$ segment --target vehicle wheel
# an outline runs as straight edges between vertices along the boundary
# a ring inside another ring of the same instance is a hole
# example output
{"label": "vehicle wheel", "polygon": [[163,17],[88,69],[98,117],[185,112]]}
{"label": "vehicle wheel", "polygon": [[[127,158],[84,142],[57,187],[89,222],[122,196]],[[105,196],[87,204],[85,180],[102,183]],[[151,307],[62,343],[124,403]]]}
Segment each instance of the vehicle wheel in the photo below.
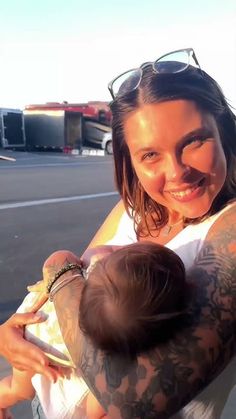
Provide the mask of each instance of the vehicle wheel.
{"label": "vehicle wheel", "polygon": [[108,141],[106,145],[106,151],[108,155],[114,154],[113,153],[112,141]]}

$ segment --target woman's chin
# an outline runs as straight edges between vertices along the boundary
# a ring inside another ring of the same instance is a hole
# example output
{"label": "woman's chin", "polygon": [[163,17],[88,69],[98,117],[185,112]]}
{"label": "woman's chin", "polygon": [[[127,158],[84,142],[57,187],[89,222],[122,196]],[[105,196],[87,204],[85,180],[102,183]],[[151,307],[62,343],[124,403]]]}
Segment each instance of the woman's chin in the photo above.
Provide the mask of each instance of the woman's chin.
{"label": "woman's chin", "polygon": [[193,200],[193,201],[178,206],[178,210],[177,208],[175,208],[177,212],[179,212],[184,218],[195,219],[199,218],[200,217],[204,217],[209,211],[212,205],[213,200],[206,197],[206,199],[201,199],[201,198]]}
{"label": "woman's chin", "polygon": [[207,214],[211,207],[211,206],[210,202],[209,205],[200,206],[193,204],[192,208],[187,209],[184,211],[183,212],[183,216],[186,218],[192,219],[196,219],[200,217],[204,217]]}

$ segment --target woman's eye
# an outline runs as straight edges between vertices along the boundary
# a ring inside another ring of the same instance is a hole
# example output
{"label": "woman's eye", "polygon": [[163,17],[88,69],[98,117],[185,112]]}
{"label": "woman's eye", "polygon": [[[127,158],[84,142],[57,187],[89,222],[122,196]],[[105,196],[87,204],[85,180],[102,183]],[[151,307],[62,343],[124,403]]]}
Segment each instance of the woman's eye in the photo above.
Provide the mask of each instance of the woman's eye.
{"label": "woman's eye", "polygon": [[189,139],[184,145],[183,149],[190,148],[197,148],[202,146],[206,140],[206,138],[196,137]]}
{"label": "woman's eye", "polygon": [[158,153],[156,152],[147,152],[149,153],[145,153],[142,157],[142,161],[146,161],[156,159],[158,157]]}

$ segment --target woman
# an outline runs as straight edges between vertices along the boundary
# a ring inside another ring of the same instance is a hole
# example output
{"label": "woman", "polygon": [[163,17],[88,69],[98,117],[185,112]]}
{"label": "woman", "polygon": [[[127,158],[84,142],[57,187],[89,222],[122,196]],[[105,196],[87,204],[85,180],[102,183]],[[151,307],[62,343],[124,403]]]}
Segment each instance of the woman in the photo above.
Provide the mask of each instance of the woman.
{"label": "woman", "polygon": [[[183,330],[166,344],[159,345],[156,350],[139,357],[134,363],[126,359],[104,356],[85,340],[82,352],[78,351],[74,343],[79,332],[77,319],[78,305],[75,301],[75,281],[63,288],[54,296],[54,302],[64,338],[74,361],[80,364],[86,380],[111,418],[165,418],[176,412],[208,384],[222,370],[232,357],[235,345],[235,314],[236,310],[235,279],[236,252],[235,247],[235,207],[236,177],[235,173],[236,151],[236,135],[235,118],[216,82],[200,69],[193,50],[189,49],[170,53],[153,63],[148,63],[117,78],[110,85],[113,101],[111,108],[113,116],[113,146],[116,182],[123,201],[112,212],[91,243],[90,247],[106,243],[126,244],[136,240],[149,240],[166,245],[176,251],[184,261],[190,279],[198,285],[195,305]],[[2,326],[2,336],[17,335],[17,322],[14,317],[8,324]],[[2,353],[12,362],[13,356],[8,345]],[[71,305],[70,317],[62,308]],[[196,68],[188,64],[190,58],[195,60]]]}

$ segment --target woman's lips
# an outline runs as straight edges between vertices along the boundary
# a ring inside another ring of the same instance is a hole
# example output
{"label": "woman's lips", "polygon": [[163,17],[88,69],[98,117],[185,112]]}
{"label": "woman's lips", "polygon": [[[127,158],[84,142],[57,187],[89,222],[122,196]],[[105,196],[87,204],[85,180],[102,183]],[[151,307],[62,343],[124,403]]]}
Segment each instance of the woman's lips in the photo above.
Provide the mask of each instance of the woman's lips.
{"label": "woman's lips", "polygon": [[193,186],[186,188],[183,190],[173,191],[169,191],[170,196],[179,202],[183,203],[188,202],[199,197],[203,193],[204,189],[204,184],[205,178],[204,178],[199,181],[199,182],[194,184]]}

